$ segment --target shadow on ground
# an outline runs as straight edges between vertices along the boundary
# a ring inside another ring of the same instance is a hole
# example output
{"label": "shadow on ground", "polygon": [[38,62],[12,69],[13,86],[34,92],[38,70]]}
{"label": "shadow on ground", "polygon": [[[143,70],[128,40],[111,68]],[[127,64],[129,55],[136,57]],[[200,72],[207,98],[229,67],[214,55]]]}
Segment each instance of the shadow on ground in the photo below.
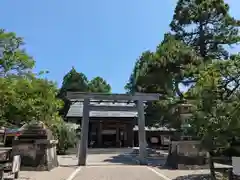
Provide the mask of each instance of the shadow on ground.
{"label": "shadow on ground", "polygon": [[133,160],[129,155],[129,157],[126,155],[121,154],[117,155],[114,155],[109,158],[104,160],[104,162],[108,162],[113,164],[117,164],[130,165],[135,165],[137,164],[136,161]]}
{"label": "shadow on ground", "polygon": [[172,180],[211,180],[211,176],[208,174],[193,174],[195,175],[190,175],[180,176]]}
{"label": "shadow on ground", "polygon": [[[87,165],[92,166],[98,166],[105,165],[103,166],[118,165],[137,165],[137,163],[130,155],[124,154],[107,154],[109,155],[102,154],[96,155],[98,154],[90,154],[87,158]],[[77,167],[77,164],[78,160],[76,156],[77,155],[62,155],[64,156],[59,156],[58,161],[59,159],[59,166],[62,167]]]}
{"label": "shadow on ground", "polygon": [[[122,148],[108,149],[99,149],[95,148],[97,149],[89,149],[88,154],[87,161],[87,165],[137,165],[139,164],[138,157],[138,150],[134,149],[133,151],[131,148],[127,148],[121,149]],[[166,155],[164,155],[160,153],[156,153],[155,151],[151,150],[152,151],[149,150],[147,161],[148,165],[158,167],[162,167],[165,163],[166,159]],[[59,166],[66,167],[75,167],[77,163],[76,150],[71,150],[68,154],[63,156],[59,156]]]}

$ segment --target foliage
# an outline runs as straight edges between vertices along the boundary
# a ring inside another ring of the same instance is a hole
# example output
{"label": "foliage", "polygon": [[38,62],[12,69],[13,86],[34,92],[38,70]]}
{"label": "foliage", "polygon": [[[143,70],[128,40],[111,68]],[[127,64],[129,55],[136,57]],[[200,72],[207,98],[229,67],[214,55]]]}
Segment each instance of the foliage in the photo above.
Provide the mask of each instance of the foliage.
{"label": "foliage", "polygon": [[88,90],[88,81],[86,76],[82,73],[78,73],[73,66],[72,69],[65,75],[63,79],[62,86],[61,90],[65,92],[68,91],[80,91],[84,92]]}
{"label": "foliage", "polygon": [[[154,53],[149,51],[144,51],[141,56],[137,60],[133,69],[133,71],[129,79],[129,81],[126,85],[125,88],[128,92],[132,94],[136,92],[141,92],[145,85],[146,81],[143,81],[142,78],[146,79],[145,78],[146,72],[144,71],[146,66],[148,63],[148,62],[152,61]],[[140,87],[139,85],[140,83]]]}
{"label": "foliage", "polygon": [[58,95],[58,97],[64,101],[64,107],[60,110],[60,114],[64,117],[66,116],[71,104],[71,102],[67,99],[66,95],[67,91],[84,92],[89,92],[110,93],[111,91],[111,87],[104,79],[100,77],[96,77],[94,78],[90,81],[88,81],[87,77],[82,73],[77,72],[74,67],[64,76],[62,86]]}
{"label": "foliage", "polygon": [[230,122],[227,116],[228,112],[231,108],[229,103],[222,100],[221,97],[221,93],[223,93],[220,88],[221,76],[218,70],[212,65],[201,73],[198,82],[192,90],[195,96],[195,104],[198,110],[194,114],[193,122],[191,122],[192,128],[196,130],[196,134],[201,138],[204,146],[210,151],[215,149],[217,145],[212,143],[219,143],[218,138],[225,141],[222,145],[229,142],[228,140],[219,136],[221,134],[223,137],[225,134],[224,129],[229,130],[228,122]]}
{"label": "foliage", "polygon": [[53,132],[55,137],[58,141],[57,148],[57,153],[60,154],[65,154],[68,149],[75,146],[76,144],[77,138],[75,129],[66,124],[63,120],[62,122],[55,124],[52,127]]}
{"label": "foliage", "polygon": [[213,162],[211,158],[215,151],[218,151],[222,148],[230,146],[233,138],[239,136],[236,130],[240,128],[237,116],[239,115],[239,56],[229,57],[229,53],[226,49],[228,45],[234,45],[240,41],[239,30],[240,22],[229,15],[229,6],[222,0],[179,0],[176,7],[173,19],[170,25],[172,32],[177,39],[187,44],[194,49],[198,56],[202,58],[204,65],[199,68],[199,72],[195,73],[194,81],[195,83],[188,93],[195,98],[194,102],[197,109],[190,124],[192,129],[195,133],[202,141],[202,146],[210,152],[210,158],[209,160],[212,179],[216,179]]}
{"label": "foliage", "polygon": [[19,126],[22,124],[29,122],[33,120],[42,121],[45,123],[49,124],[53,123],[58,115],[58,110],[62,104],[61,100],[56,98],[57,90],[55,83],[39,77],[43,72],[40,72],[38,75],[33,73],[32,70],[35,64],[34,60],[24,51],[22,47],[24,43],[22,38],[16,36],[16,34],[11,32],[5,32],[4,30],[0,30],[0,48],[1,52],[0,63],[0,107],[1,105],[0,113],[1,125],[14,125]]}
{"label": "foliage", "polygon": [[160,93],[165,100],[161,100],[158,102],[148,103],[148,107],[146,111],[147,122],[151,125],[156,123],[157,120],[161,124],[166,122],[164,121],[170,122],[174,119],[173,108],[174,104],[176,104],[179,99],[184,99],[183,94],[180,89],[179,90],[180,85],[187,85],[195,73],[196,69],[200,64],[200,59],[192,49],[188,46],[180,41],[176,40],[175,37],[167,33],[162,43],[157,47],[155,52],[146,51],[142,55],[137,61],[132,74],[130,77],[129,81],[125,88],[127,89],[129,93],[139,92],[143,92]]}
{"label": "foliage", "polygon": [[63,79],[62,86],[58,94],[58,97],[63,100],[64,104],[63,108],[61,109],[59,113],[64,117],[66,116],[71,104],[71,103],[66,97],[67,90],[68,91],[77,91],[86,92],[88,89],[88,81],[86,76],[82,73],[78,73],[73,66],[72,69],[65,75]]}
{"label": "foliage", "polygon": [[98,76],[98,77],[93,78],[88,84],[88,91],[91,92],[97,92],[106,93],[110,93],[111,91],[111,86],[108,84],[107,83],[104,79]]}
{"label": "foliage", "polygon": [[[231,60],[225,61],[215,61],[211,64],[206,67],[199,75],[198,80],[195,86],[191,90],[191,94],[195,99],[196,112],[194,113],[192,118],[189,122],[196,135],[201,139],[202,145],[205,149],[209,151],[210,157],[216,153],[224,150],[230,148],[232,144],[234,139],[239,136],[240,123],[239,119],[240,111],[240,105],[239,101],[240,96],[239,85],[240,80],[239,77],[239,70],[240,60],[239,56],[235,56]],[[213,163],[210,159],[210,163],[212,179],[215,179],[215,173]]]}
{"label": "foliage", "polygon": [[231,45],[235,44],[239,42],[239,28],[240,22],[229,15],[229,6],[222,0],[179,0],[175,9],[173,19],[170,25],[172,31],[176,37],[176,38],[193,47],[200,57],[201,56],[204,60],[204,62],[210,61],[213,59],[226,59],[229,54],[226,49],[226,45]]}
{"label": "foliage", "polygon": [[23,77],[7,77],[3,78],[0,78],[0,87],[1,85],[0,94],[0,98],[1,110],[0,119],[6,119],[8,123],[17,125],[34,120],[43,121],[45,122],[52,119],[52,117],[57,113],[59,108],[61,107],[62,103],[59,99],[56,99],[57,89],[55,84],[44,79],[33,77],[31,79]]}
{"label": "foliage", "polygon": [[[240,65],[240,55],[235,55],[231,60],[227,61],[216,61],[212,64],[205,68],[205,69],[199,76],[198,81],[195,86],[191,91],[196,98],[195,102],[198,108],[195,118],[196,122],[192,123],[195,128],[197,133],[200,133],[200,137],[205,137],[204,133],[209,133],[209,136],[216,137],[213,139],[220,138],[220,139],[215,141],[220,143],[223,139],[228,145],[229,141],[230,143],[229,138],[239,136],[238,131],[240,127],[240,123],[238,119],[240,111],[239,110],[240,105],[239,103],[240,93],[239,89],[240,77],[239,75],[240,71],[239,67]],[[211,129],[208,129],[203,132],[201,131],[207,126],[202,126],[203,124],[198,123],[204,123]],[[220,125],[215,126],[217,122]],[[218,132],[211,132],[215,130]],[[220,136],[226,136],[224,138]]]}
{"label": "foliage", "polygon": [[[240,114],[239,108],[240,88],[240,55],[232,55],[227,51],[229,46],[234,45],[240,42],[239,30],[240,22],[229,15],[229,6],[222,0],[178,0],[177,5],[175,9],[173,18],[170,24],[171,32],[166,34],[163,40],[157,47],[155,52],[145,51],[136,62],[128,83],[125,87],[128,93],[143,92],[160,93],[163,100],[148,104],[146,116],[149,124],[175,124],[177,117],[172,111],[175,107],[174,105],[191,98],[196,108],[193,118],[189,122],[191,126],[189,130],[201,139],[203,147],[209,151],[211,155],[223,148],[230,146],[234,138],[239,137],[239,130],[240,126],[238,118]],[[210,157],[210,163],[212,179],[216,179],[212,161]],[[185,93],[181,90],[181,86],[190,86],[189,91]]]}
{"label": "foliage", "polygon": [[6,32],[2,29],[0,29],[0,77],[2,77],[8,75],[17,74],[19,77],[19,75],[23,75],[29,72],[34,67],[35,63],[33,59],[28,55],[22,47],[24,45],[23,40],[22,38],[16,36],[16,34],[12,32]]}

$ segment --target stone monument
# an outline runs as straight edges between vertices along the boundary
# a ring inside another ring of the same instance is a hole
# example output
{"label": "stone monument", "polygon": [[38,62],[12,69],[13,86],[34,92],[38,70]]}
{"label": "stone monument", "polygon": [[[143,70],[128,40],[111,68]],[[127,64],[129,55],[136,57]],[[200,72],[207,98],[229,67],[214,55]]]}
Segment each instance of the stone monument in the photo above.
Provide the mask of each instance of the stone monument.
{"label": "stone monument", "polygon": [[20,155],[22,160],[21,167],[21,169],[32,170],[36,170],[41,171],[50,170],[58,166],[58,162],[57,158],[56,147],[57,141],[55,140],[53,135],[51,131],[41,122],[36,122],[28,124],[24,125],[21,129],[21,132],[17,139],[13,141],[13,154],[16,155]]}

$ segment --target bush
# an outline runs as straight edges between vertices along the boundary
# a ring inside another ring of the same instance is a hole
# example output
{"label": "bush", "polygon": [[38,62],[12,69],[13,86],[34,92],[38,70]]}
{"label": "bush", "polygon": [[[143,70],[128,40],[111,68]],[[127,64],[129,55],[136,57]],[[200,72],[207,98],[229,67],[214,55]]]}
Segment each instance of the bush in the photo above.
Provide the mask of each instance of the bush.
{"label": "bush", "polygon": [[55,125],[52,128],[53,133],[55,137],[58,141],[57,148],[57,153],[60,154],[66,154],[66,151],[70,148],[74,147],[76,144],[77,137],[76,135],[76,131],[72,127],[68,125],[63,122],[60,123]]}

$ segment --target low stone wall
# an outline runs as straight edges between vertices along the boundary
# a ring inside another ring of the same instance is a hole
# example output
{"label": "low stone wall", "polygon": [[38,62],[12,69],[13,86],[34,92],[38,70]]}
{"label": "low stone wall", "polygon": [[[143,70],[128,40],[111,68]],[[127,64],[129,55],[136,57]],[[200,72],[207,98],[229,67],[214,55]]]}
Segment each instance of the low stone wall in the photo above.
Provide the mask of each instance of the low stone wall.
{"label": "low stone wall", "polygon": [[203,169],[207,167],[208,167],[206,160],[207,154],[207,153],[200,149],[200,142],[198,141],[172,141],[171,143],[171,147],[169,151],[169,155],[167,159],[166,166],[167,166],[174,169],[184,169],[182,170],[189,169]]}
{"label": "low stone wall", "polygon": [[53,168],[58,166],[58,163],[56,151],[56,141],[52,140],[16,140],[14,141],[13,142],[13,155],[20,155],[22,161],[21,165],[21,169],[26,170],[31,170],[44,171],[53,169]]}

